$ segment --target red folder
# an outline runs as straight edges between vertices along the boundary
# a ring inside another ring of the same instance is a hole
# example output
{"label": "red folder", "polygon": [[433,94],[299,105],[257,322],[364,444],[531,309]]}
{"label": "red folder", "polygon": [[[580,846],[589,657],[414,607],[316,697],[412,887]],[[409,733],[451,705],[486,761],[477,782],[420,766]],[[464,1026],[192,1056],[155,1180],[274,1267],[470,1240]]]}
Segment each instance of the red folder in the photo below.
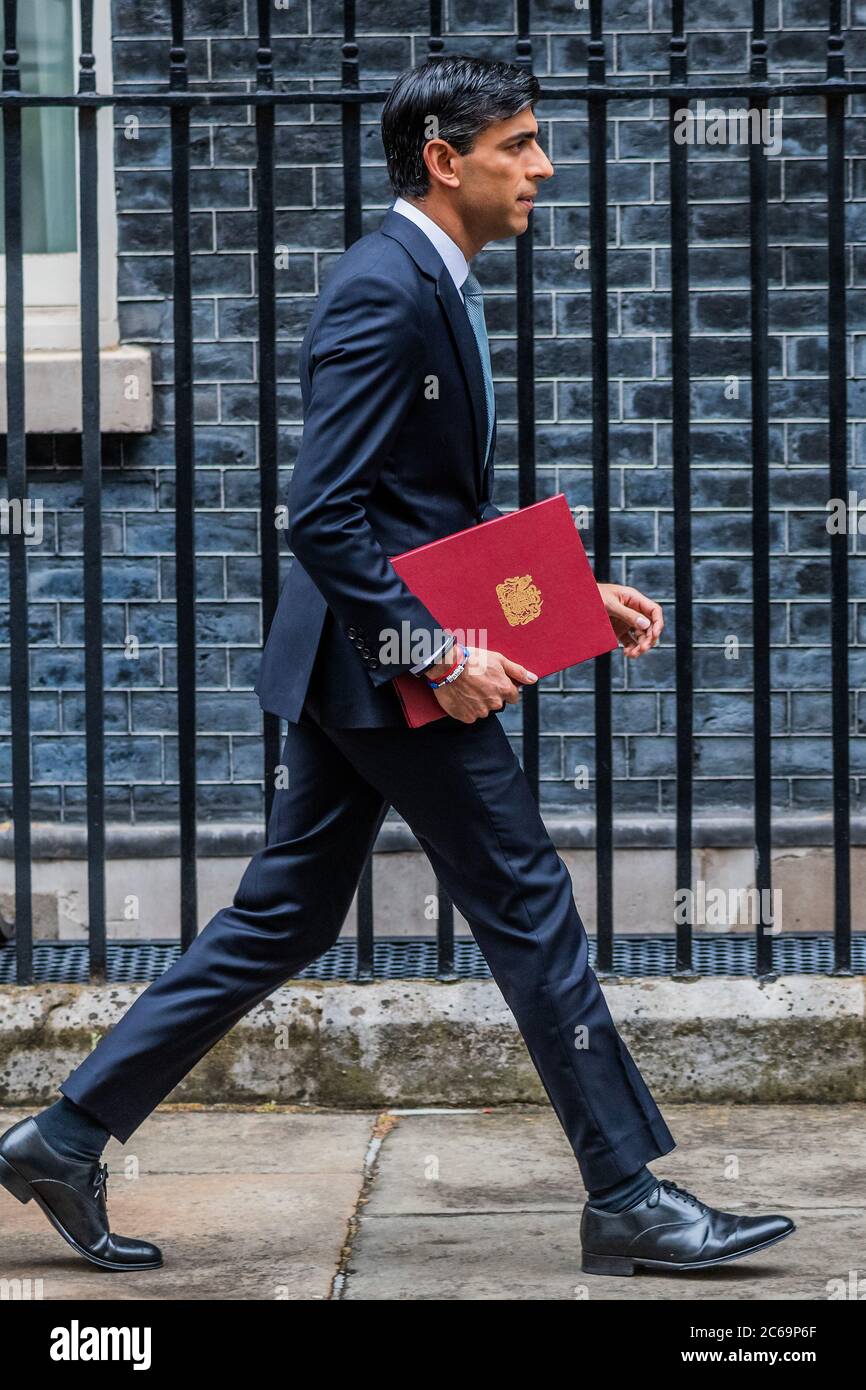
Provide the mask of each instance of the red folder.
{"label": "red folder", "polygon": [[[390,558],[394,569],[434,615],[440,625],[469,647],[494,649],[543,677],[617,648],[618,644],[564,493],[560,493],[520,510],[465,529]],[[422,673],[397,675],[393,681],[409,725],[416,728],[446,714]]]}

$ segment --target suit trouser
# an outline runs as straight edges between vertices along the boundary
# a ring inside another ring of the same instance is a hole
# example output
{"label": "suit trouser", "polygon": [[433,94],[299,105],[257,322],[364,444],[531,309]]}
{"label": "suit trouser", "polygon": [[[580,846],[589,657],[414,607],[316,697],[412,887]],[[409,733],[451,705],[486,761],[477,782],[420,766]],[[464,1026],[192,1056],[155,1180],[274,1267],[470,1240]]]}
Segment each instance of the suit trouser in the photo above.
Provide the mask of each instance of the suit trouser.
{"label": "suit trouser", "polygon": [[587,1189],[606,1187],[677,1145],[616,1027],[588,958],[588,940],[573,898],[571,878],[546,829],[532,791],[499,719],[493,713],[468,725],[447,716],[419,728],[321,728],[305,711],[299,723],[289,725],[282,755],[289,784],[276,790],[264,848],[252,856],[231,905],[220,910],[173,965],[150,985],[60,1087],[123,1143],[209,1049],[252,1007],[332,946],[340,934],[364,865],[391,803],[415,833],[437,875],[466,919],[512,1014],[575,1155]]}

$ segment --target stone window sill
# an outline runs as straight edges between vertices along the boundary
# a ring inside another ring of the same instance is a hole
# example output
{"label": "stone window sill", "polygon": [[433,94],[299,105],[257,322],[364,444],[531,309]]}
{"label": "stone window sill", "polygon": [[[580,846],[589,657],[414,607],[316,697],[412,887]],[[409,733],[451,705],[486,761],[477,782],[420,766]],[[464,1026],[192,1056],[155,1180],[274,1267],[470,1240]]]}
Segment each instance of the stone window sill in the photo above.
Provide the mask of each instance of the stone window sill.
{"label": "stone window sill", "polygon": [[[65,349],[33,349],[25,352],[25,428],[28,433],[80,433],[82,429],[81,377],[81,351]],[[150,349],[139,345],[123,344],[100,350],[100,411],[102,433],[151,432],[153,425],[153,399]],[[7,433],[6,382],[6,353],[0,355],[0,433]]]}

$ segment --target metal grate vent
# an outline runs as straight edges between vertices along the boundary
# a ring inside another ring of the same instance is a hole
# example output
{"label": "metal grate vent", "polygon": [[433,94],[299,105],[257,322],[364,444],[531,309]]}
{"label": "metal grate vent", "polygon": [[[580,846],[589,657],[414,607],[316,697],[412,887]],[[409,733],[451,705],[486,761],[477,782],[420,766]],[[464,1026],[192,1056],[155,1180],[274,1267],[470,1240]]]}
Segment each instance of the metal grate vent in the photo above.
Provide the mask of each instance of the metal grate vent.
{"label": "metal grate vent", "polygon": [[[437,946],[434,938],[383,938],[375,941],[373,979],[437,979]],[[137,941],[107,943],[107,979],[109,983],[134,983],[154,980],[180,956],[178,944]],[[750,976],[755,972],[755,944],[753,936],[730,935],[694,936],[693,962],[696,973],[709,976]],[[774,971],[779,974],[827,974],[833,971],[833,937],[829,934],[789,934],[772,940]],[[614,944],[614,973],[626,976],[670,976],[675,968],[675,939],[671,936],[631,936]],[[39,942],[33,948],[33,983],[88,983],[88,949],[86,943]],[[294,977],[329,981],[350,980],[357,978],[356,941],[347,937]],[[454,947],[455,977],[469,979],[491,978],[486,962],[473,938],[456,938]],[[12,942],[0,948],[0,984],[16,983],[16,956]],[[866,933],[852,936],[852,973],[866,975]],[[595,937],[590,937],[590,962],[595,966]]]}

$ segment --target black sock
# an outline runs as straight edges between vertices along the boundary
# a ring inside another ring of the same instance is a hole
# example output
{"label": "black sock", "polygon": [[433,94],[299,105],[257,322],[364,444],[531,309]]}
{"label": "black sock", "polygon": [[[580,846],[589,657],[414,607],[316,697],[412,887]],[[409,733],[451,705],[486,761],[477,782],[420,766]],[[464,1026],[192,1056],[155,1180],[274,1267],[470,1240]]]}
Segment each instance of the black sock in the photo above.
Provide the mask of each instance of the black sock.
{"label": "black sock", "polygon": [[63,1094],[60,1100],[35,1116],[34,1120],[46,1142],[58,1152],[70,1158],[85,1161],[99,1159],[102,1150],[110,1137],[110,1132],[98,1120]]}
{"label": "black sock", "polygon": [[634,1173],[607,1187],[588,1192],[589,1204],[600,1209],[618,1212],[643,1200],[651,1192],[658,1182],[649,1168],[643,1166]]}

